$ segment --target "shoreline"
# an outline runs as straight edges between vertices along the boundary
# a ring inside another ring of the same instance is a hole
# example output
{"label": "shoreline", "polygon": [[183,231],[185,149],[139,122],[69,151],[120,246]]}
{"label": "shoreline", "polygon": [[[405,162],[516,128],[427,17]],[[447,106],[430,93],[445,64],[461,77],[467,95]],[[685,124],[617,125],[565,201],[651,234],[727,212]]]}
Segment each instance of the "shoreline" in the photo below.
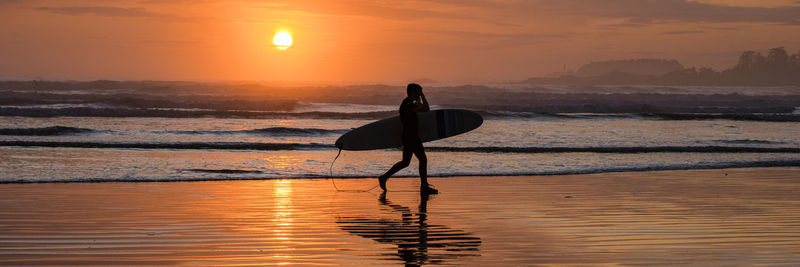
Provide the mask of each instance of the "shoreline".
{"label": "shoreline", "polygon": [[[706,170],[767,169],[796,169],[800,170],[800,161],[792,160],[777,162],[770,161],[762,162],[751,162],[752,166],[710,166],[690,168],[633,168],[614,170],[609,170],[578,172],[521,174],[476,174],[454,175],[429,175],[428,178],[452,178],[475,177],[521,177],[525,176],[534,177],[562,176],[623,173],[656,172],[681,171]],[[169,183],[181,182],[244,181],[296,180],[321,180],[338,179],[342,180],[361,179],[373,179],[378,177],[366,176],[361,177],[275,177],[253,178],[249,177],[241,178],[224,178],[220,179],[212,178],[184,179],[167,180],[155,179],[124,180],[122,179],[97,179],[69,180],[50,180],[40,181],[12,180],[0,181],[0,185],[9,184],[65,184],[74,183],[78,184],[85,183],[158,183],[162,182]],[[418,175],[399,175],[390,177],[396,179],[411,179],[418,178]]]}

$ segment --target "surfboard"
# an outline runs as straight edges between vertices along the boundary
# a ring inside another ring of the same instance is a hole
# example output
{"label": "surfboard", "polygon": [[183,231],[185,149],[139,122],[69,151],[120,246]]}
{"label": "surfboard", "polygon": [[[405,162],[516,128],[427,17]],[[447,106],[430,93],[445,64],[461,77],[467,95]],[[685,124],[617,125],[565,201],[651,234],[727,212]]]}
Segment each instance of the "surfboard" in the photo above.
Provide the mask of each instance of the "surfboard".
{"label": "surfboard", "polygon": [[[417,113],[419,129],[419,135],[423,142],[427,142],[457,135],[468,132],[477,128],[483,123],[483,118],[478,114],[469,110],[455,109],[440,109]],[[347,132],[337,139],[335,143],[336,147],[345,150],[367,150],[393,148],[401,146],[402,125],[399,116],[389,118],[370,123]]]}

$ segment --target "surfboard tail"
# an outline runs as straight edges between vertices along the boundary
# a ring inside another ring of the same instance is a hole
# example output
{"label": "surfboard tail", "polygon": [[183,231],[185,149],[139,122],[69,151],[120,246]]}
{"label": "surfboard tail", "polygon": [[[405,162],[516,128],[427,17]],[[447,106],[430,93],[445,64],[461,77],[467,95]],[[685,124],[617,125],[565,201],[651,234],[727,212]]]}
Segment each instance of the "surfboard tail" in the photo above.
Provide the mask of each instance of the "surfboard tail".
{"label": "surfboard tail", "polygon": [[342,148],[343,150],[343,143],[341,139],[342,138],[340,138],[336,140],[334,145],[336,145],[334,146],[341,150]]}

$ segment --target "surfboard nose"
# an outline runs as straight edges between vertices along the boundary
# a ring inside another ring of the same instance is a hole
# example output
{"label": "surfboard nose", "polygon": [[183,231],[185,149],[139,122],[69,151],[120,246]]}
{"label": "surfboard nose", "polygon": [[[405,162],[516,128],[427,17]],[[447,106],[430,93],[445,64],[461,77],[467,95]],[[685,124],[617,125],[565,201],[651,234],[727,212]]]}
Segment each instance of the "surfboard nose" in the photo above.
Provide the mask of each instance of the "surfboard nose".
{"label": "surfboard nose", "polygon": [[468,112],[470,113],[465,113],[464,116],[470,118],[469,120],[473,121],[474,125],[475,130],[476,129],[482,125],[484,121],[483,117],[478,113],[474,112]]}

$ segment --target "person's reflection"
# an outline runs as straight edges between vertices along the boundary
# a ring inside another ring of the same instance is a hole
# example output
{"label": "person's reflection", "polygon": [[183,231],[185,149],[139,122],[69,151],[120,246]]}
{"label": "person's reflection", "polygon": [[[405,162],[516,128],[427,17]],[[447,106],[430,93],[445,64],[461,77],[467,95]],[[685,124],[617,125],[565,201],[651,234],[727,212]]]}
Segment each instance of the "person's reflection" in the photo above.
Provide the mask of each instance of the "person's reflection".
{"label": "person's reflection", "polygon": [[427,206],[429,199],[429,194],[420,194],[420,202],[416,215],[407,207],[393,203],[387,199],[385,191],[379,198],[379,202],[383,205],[390,208],[390,211],[398,213],[402,216],[399,221],[395,219],[375,219],[359,217],[341,217],[338,222],[341,228],[353,234],[378,241],[382,243],[390,243],[398,246],[397,255],[405,262],[406,266],[420,266],[426,263],[441,263],[457,257],[478,255],[478,247],[481,243],[480,238],[471,236],[471,233],[452,229],[443,225],[429,225],[427,221]]}

